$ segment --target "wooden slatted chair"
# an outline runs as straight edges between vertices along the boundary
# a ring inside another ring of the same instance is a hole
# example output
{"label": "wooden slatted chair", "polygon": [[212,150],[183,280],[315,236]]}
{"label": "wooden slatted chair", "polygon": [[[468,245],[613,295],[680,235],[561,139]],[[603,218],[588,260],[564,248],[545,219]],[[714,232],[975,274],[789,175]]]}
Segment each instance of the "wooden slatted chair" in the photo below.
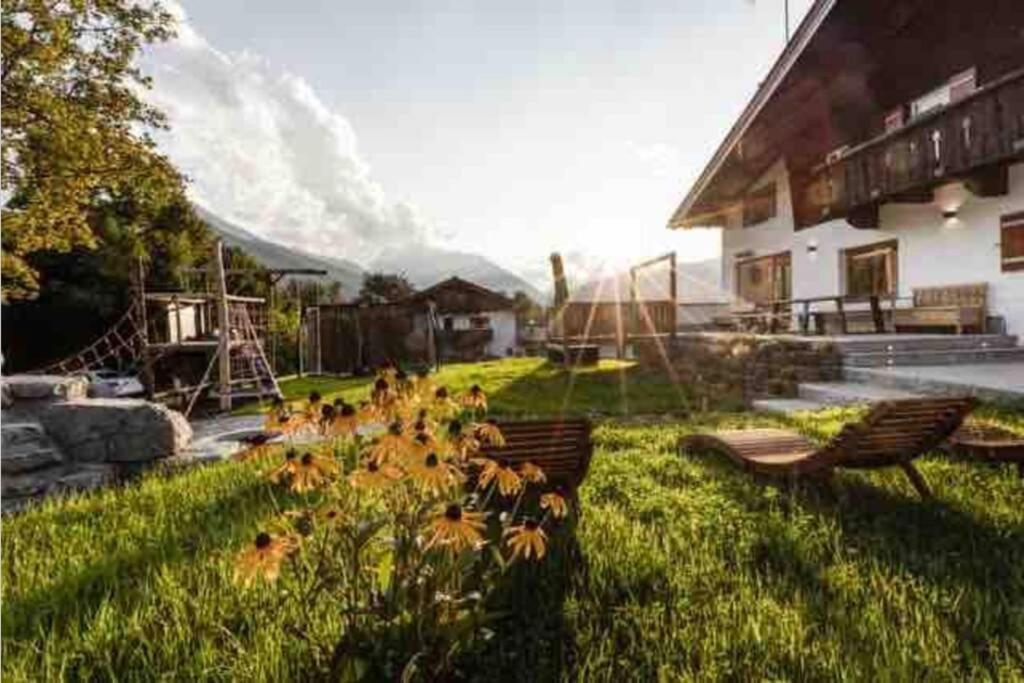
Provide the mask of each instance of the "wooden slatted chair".
{"label": "wooden slatted chair", "polygon": [[586,475],[593,450],[590,421],[583,419],[565,419],[560,420],[510,421],[496,423],[507,441],[503,447],[484,445],[481,452],[487,457],[506,460],[514,470],[526,462],[532,462],[544,471],[549,484],[562,487],[572,496]]}
{"label": "wooden slatted chair", "polygon": [[724,431],[713,434],[698,434],[683,437],[679,443],[680,449],[690,452],[709,451],[724,454],[748,472],[786,478],[791,481],[801,477],[828,478],[835,468],[873,468],[897,466],[903,470],[918,493],[925,498],[931,495],[925,480],[911,462],[916,457],[936,448],[958,429],[967,415],[976,405],[975,398],[925,398],[888,401],[875,404],[862,420],[847,425],[826,445],[819,447],[794,431],[779,429],[759,429]]}
{"label": "wooden slatted chair", "polygon": [[953,434],[946,446],[952,453],[964,459],[992,463],[1009,463],[1016,464],[1020,478],[1024,479],[1024,436],[993,425],[967,422]]}

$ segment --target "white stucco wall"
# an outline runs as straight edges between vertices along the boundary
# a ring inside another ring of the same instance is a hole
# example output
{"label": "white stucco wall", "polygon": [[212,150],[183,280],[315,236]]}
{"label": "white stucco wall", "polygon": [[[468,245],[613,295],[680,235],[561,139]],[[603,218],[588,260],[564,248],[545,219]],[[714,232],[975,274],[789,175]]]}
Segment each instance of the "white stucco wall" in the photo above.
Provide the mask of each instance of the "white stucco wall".
{"label": "white stucco wall", "polygon": [[[1024,210],[1024,164],[1015,164],[1009,168],[1009,193],[1000,197],[984,198],[973,196],[959,185],[948,185],[938,189],[932,204],[886,204],[880,211],[880,228],[876,230],[854,229],[843,220],[834,220],[800,231],[794,231],[788,181],[784,165],[780,161],[753,188],[775,180],[778,193],[778,215],[769,221],[747,228],[741,227],[739,211],[731,216],[729,225],[722,233],[723,288],[734,293],[736,253],[750,251],[755,257],[791,250],[793,275],[792,289],[794,298],[833,295],[842,291],[841,249],[896,239],[898,243],[898,280],[900,296],[911,296],[914,287],[986,282],[989,288],[989,314],[1004,316],[1009,333],[1024,336],[1024,271],[1001,273],[999,257],[1000,215]],[[943,208],[960,204],[956,219],[944,219],[941,214]],[[816,253],[807,252],[810,244],[817,244]]]}

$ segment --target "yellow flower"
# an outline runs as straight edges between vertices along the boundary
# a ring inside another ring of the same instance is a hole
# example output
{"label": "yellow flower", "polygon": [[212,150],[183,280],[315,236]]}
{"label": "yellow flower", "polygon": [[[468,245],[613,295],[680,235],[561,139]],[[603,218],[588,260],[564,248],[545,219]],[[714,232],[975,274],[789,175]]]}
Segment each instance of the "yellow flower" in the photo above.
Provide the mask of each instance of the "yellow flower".
{"label": "yellow flower", "polygon": [[409,446],[409,441],[403,434],[402,424],[396,421],[391,423],[386,433],[379,437],[370,450],[370,455],[379,465],[387,462],[400,460],[403,453]]}
{"label": "yellow flower", "polygon": [[447,490],[459,482],[461,475],[457,469],[439,459],[436,453],[431,452],[408,467],[409,476],[423,489],[437,495]]}
{"label": "yellow flower", "polygon": [[448,391],[445,387],[440,387],[435,390],[432,406],[435,415],[442,419],[448,419],[453,417],[460,412],[459,406],[450,398]]}
{"label": "yellow flower", "polygon": [[483,543],[482,531],[486,528],[483,513],[464,510],[459,504],[454,503],[447,506],[442,514],[437,517],[428,524],[428,529],[434,533],[426,544],[427,548],[442,546],[457,552],[465,548],[476,547]]}
{"label": "yellow flower", "polygon": [[507,537],[506,543],[513,551],[511,559],[514,560],[520,556],[528,560],[533,556],[537,560],[543,558],[546,552],[546,544],[547,538],[546,534],[537,521],[531,518],[527,518],[522,525],[509,528],[505,533]]}
{"label": "yellow flower", "polygon": [[320,393],[313,390],[308,396],[307,404],[305,412],[307,420],[307,422],[315,424],[321,418],[321,409],[322,397]]}
{"label": "yellow flower", "polygon": [[478,452],[480,448],[480,442],[470,433],[464,433],[461,422],[457,420],[452,420],[449,425],[448,431],[449,437],[449,442],[455,454],[460,460],[465,461]]}
{"label": "yellow flower", "polygon": [[291,476],[288,484],[291,490],[298,493],[302,493],[314,490],[329,482],[332,476],[337,473],[337,468],[334,462],[325,458],[315,456],[313,453],[307,452],[296,460],[292,460]]}
{"label": "yellow flower", "polygon": [[407,397],[412,395],[414,387],[407,374],[404,370],[399,369],[394,376],[393,382],[397,394],[402,397]]}
{"label": "yellow flower", "polygon": [[546,476],[542,469],[531,462],[524,462],[520,468],[520,475],[527,481],[533,483],[542,483],[546,481]]}
{"label": "yellow flower", "polygon": [[475,425],[474,433],[482,444],[502,448],[507,443],[495,420],[490,419],[485,422]]}
{"label": "yellow flower", "polygon": [[557,493],[553,492],[549,492],[541,495],[540,500],[540,505],[542,509],[549,510],[553,517],[558,518],[563,518],[567,516],[568,512],[568,506],[564,497]]}
{"label": "yellow flower", "polygon": [[415,393],[419,396],[421,400],[429,400],[434,396],[436,387],[433,381],[427,371],[420,371],[414,379],[414,387]]}
{"label": "yellow flower", "polygon": [[334,416],[327,430],[330,435],[337,436],[349,436],[354,435],[359,424],[355,408],[349,404],[342,402],[335,408]]}
{"label": "yellow flower", "polygon": [[384,420],[385,416],[383,411],[373,404],[369,402],[364,401],[360,403],[357,415],[358,422],[362,424],[380,422]]}
{"label": "yellow flower", "polygon": [[269,473],[269,477],[270,481],[276,484],[289,484],[294,472],[298,458],[298,452],[293,448],[289,448],[285,454],[285,459],[283,463]]}
{"label": "yellow flower", "polygon": [[482,467],[478,480],[478,488],[484,489],[488,487],[492,481],[496,481],[500,494],[507,497],[514,495],[522,489],[522,481],[520,477],[509,465],[505,459],[496,460],[488,458],[479,458],[472,461]]}
{"label": "yellow flower", "polygon": [[395,396],[387,379],[382,377],[377,379],[371,392],[371,402],[379,408],[385,408],[389,406],[393,403]]}
{"label": "yellow flower", "polygon": [[344,527],[350,525],[353,521],[350,515],[335,505],[328,504],[317,509],[314,516],[317,523],[326,527],[337,528]]}
{"label": "yellow flower", "polygon": [[355,470],[349,477],[349,482],[354,488],[369,489],[377,489],[384,488],[392,484],[403,476],[402,472],[397,468],[389,464],[379,465],[375,460],[371,459],[365,463],[365,468]]}
{"label": "yellow flower", "polygon": [[258,580],[273,581],[277,579],[280,573],[280,569],[283,559],[294,550],[297,544],[296,540],[292,536],[280,535],[274,536],[265,532],[261,532],[256,536],[254,544],[238,555],[235,564],[235,579],[248,587]]}
{"label": "yellow flower", "polygon": [[397,379],[398,371],[393,364],[389,362],[386,362],[377,369],[376,375],[378,380],[383,380],[393,385]]}
{"label": "yellow flower", "polygon": [[461,398],[461,403],[463,407],[472,410],[486,412],[487,408],[487,400],[486,396],[479,385],[474,384],[470,389],[468,393],[464,394]]}
{"label": "yellow flower", "polygon": [[261,432],[241,440],[246,444],[246,448],[233,454],[231,459],[242,461],[259,458],[269,454],[274,449],[271,440],[276,434],[265,432]]}
{"label": "yellow flower", "polygon": [[421,409],[418,413],[416,421],[413,424],[413,430],[418,434],[422,433],[432,436],[435,426],[433,422],[429,417],[428,413],[425,409]]}

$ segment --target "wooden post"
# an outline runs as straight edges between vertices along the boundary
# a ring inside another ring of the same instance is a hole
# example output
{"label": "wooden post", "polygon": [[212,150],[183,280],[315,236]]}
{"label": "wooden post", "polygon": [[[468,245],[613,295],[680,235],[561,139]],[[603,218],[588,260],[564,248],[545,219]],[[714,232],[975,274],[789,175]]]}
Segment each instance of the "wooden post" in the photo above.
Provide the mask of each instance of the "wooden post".
{"label": "wooden post", "polygon": [[436,316],[435,303],[431,300],[427,300],[427,331],[428,363],[435,371],[439,369],[434,327],[436,322]]}
{"label": "wooden post", "polygon": [[227,289],[223,257],[223,244],[221,240],[217,240],[215,247],[215,256],[214,263],[216,278],[219,329],[218,342],[218,386],[220,398],[220,408],[224,411],[231,411],[231,372],[230,357],[231,335]]}
{"label": "wooden post", "polygon": [[143,261],[139,257],[131,279],[133,280],[135,304],[138,308],[138,321],[142,361],[141,378],[147,399],[152,400],[155,394],[155,380],[149,346],[148,327],[144,282],[145,274]]}
{"label": "wooden post", "polygon": [[181,307],[179,299],[176,295],[172,295],[172,304],[175,310],[175,319],[176,341],[178,344],[183,343],[181,313]]}
{"label": "wooden post", "polygon": [[679,304],[677,296],[677,261],[676,252],[672,251],[670,255],[670,298],[672,303],[671,314],[671,320],[670,339],[674,341],[676,337],[676,332],[678,324],[678,314]]}

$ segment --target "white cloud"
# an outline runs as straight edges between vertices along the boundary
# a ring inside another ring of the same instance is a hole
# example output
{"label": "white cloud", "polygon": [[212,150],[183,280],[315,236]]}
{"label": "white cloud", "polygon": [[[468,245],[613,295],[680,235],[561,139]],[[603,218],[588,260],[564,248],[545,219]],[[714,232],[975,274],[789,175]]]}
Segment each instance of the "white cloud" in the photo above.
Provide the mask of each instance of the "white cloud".
{"label": "white cloud", "polygon": [[387,246],[427,241],[431,233],[411,205],[391,200],[372,176],[358,149],[356,134],[345,117],[329,109],[305,79],[279,69],[258,55],[247,52],[227,54],[216,49],[188,23],[186,12],[178,5],[168,7],[179,19],[178,38],[152,50],[145,65],[155,82],[148,98],[166,113],[172,130],[158,137],[162,148],[191,181],[190,192],[196,202],[268,239],[311,251],[365,261]]}

